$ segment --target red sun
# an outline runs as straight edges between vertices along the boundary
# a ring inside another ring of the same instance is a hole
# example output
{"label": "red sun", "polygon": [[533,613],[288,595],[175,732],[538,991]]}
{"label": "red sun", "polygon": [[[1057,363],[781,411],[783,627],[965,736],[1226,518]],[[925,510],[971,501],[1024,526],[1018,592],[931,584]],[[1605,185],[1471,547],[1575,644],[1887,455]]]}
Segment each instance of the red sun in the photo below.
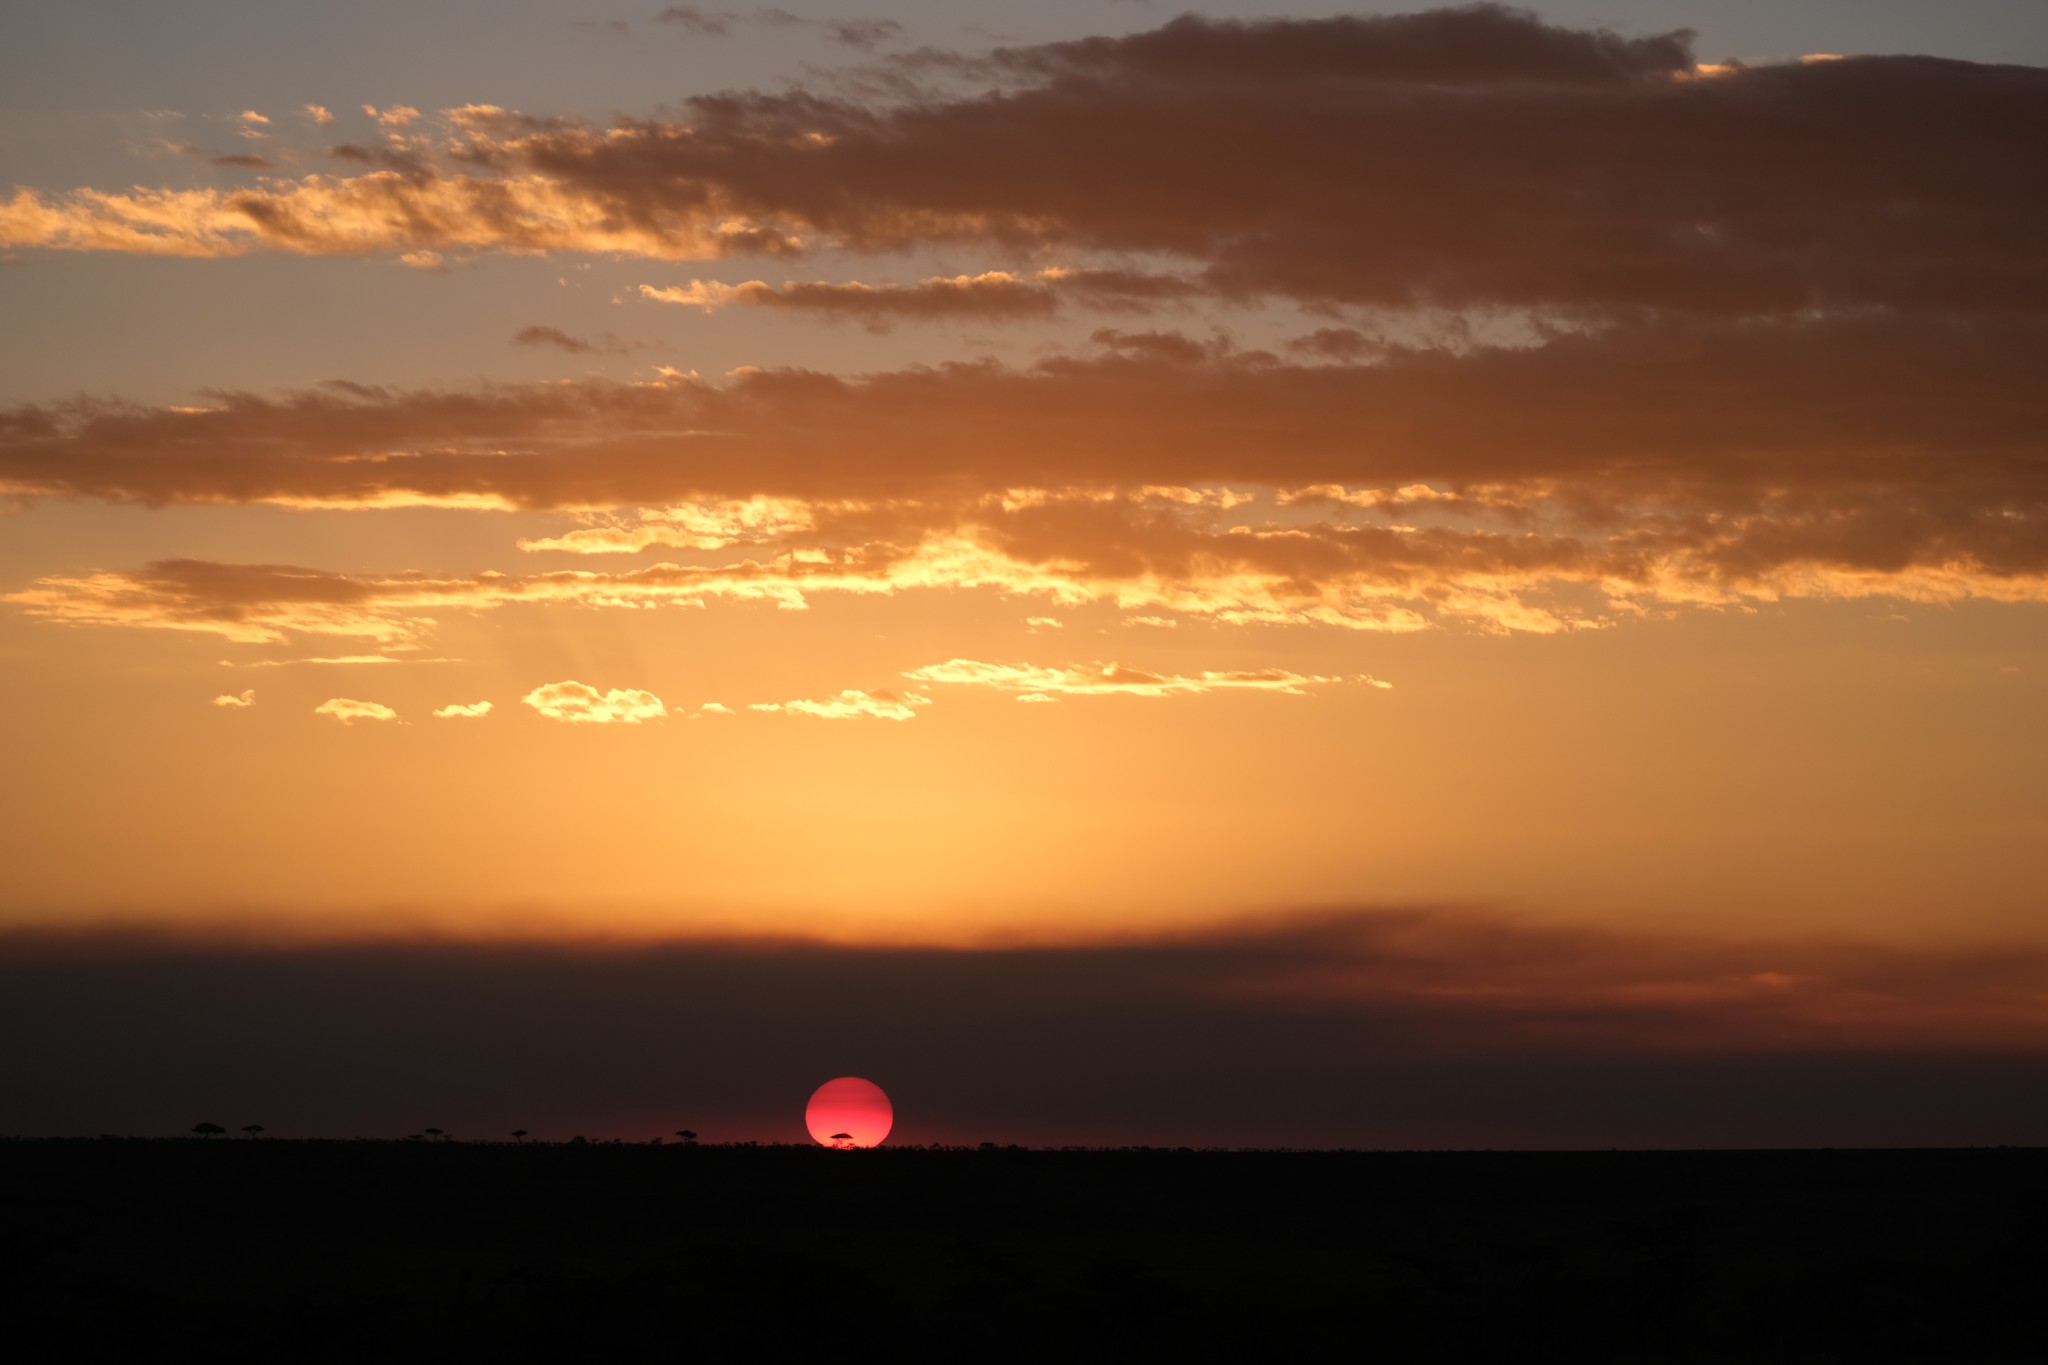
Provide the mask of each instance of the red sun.
{"label": "red sun", "polygon": [[887,1095],[872,1082],[857,1077],[839,1077],[820,1086],[809,1099],[805,1115],[807,1130],[817,1142],[828,1147],[861,1148],[877,1146],[886,1138],[893,1124],[893,1109]]}

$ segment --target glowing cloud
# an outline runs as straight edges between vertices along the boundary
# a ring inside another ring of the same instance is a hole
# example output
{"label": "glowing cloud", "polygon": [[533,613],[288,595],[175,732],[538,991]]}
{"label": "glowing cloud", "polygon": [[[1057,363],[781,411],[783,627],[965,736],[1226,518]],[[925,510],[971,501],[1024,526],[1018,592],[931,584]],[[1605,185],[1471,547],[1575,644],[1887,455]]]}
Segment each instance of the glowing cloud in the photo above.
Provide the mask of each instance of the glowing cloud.
{"label": "glowing cloud", "polygon": [[635,520],[572,531],[557,537],[519,540],[519,549],[530,551],[557,551],[587,555],[633,553],[649,548],[718,549],[737,545],[775,543],[816,529],[816,511],[796,500],[756,496],[748,499],[722,500],[656,509],[640,509]]}
{"label": "glowing cloud", "polygon": [[754,703],[749,709],[761,712],[778,712],[807,715],[827,719],[849,719],[870,718],[903,721],[914,719],[917,707],[929,705],[930,699],[914,693],[901,693],[880,689],[871,692],[849,689],[824,700],[797,700],[781,703]]}
{"label": "glowing cloud", "polygon": [[548,719],[575,724],[637,724],[661,719],[668,714],[660,699],[647,691],[616,689],[601,693],[596,688],[577,681],[563,681],[538,687],[521,698],[526,704]]}
{"label": "glowing cloud", "polygon": [[346,698],[333,698],[313,708],[314,714],[331,717],[344,725],[352,724],[356,720],[397,721],[398,713],[390,707],[378,703]]}
{"label": "glowing cloud", "polygon": [[1370,678],[1349,679],[1338,676],[1304,675],[1280,669],[1204,672],[1189,676],[1153,674],[1111,662],[1051,668],[1020,664],[999,664],[957,659],[905,672],[904,677],[929,684],[983,687],[1017,694],[1020,701],[1045,702],[1072,695],[1124,695],[1150,697],[1189,695],[1228,690],[1263,691],[1302,696],[1307,686],[1355,681],[1378,687],[1390,686]]}
{"label": "glowing cloud", "polygon": [[224,694],[214,698],[211,704],[217,707],[238,709],[252,707],[255,703],[255,693],[252,688],[237,694]]}
{"label": "glowing cloud", "polygon": [[435,710],[432,714],[437,718],[478,718],[488,715],[493,709],[493,705],[489,700],[468,704],[451,704]]}

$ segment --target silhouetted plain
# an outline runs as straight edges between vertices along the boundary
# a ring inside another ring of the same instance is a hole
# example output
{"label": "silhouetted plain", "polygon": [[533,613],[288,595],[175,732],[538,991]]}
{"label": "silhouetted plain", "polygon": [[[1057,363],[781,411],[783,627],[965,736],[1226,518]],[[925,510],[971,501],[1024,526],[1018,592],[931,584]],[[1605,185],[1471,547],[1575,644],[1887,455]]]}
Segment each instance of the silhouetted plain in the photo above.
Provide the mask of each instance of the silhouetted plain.
{"label": "silhouetted plain", "polygon": [[439,1141],[222,1143],[183,1139],[0,1141],[12,1226],[1,1253],[16,1333],[59,1332],[73,1353],[138,1352],[183,1339],[303,1361],[625,1352],[728,1358],[813,1349],[816,1325],[849,1322],[922,1355],[1004,1351],[1288,1353],[1327,1349],[1405,1361],[2018,1361],[2036,1358],[2039,1231],[2048,1212],[2048,1152],[2037,1150],[1531,1154],[960,1149]]}

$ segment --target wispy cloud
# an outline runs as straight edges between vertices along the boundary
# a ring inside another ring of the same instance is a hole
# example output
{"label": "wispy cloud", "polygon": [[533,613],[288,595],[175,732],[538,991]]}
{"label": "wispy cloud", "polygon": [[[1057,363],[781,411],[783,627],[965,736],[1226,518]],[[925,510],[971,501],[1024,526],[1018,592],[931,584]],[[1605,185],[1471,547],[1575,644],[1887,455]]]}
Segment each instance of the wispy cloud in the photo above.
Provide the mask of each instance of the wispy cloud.
{"label": "wispy cloud", "polygon": [[493,704],[487,700],[466,704],[450,704],[435,710],[432,714],[435,718],[480,718],[488,715],[493,709]]}
{"label": "wispy cloud", "polygon": [[239,709],[255,706],[255,693],[252,688],[237,694],[225,694],[214,697],[212,704],[217,707]]}

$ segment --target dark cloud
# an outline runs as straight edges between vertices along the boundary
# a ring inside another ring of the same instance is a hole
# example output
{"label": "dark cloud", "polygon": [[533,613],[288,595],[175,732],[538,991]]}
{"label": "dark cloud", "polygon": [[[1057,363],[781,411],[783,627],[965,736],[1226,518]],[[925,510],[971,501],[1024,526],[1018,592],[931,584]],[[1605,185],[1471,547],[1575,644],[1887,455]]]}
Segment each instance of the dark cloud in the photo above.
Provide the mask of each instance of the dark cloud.
{"label": "dark cloud", "polygon": [[598,349],[592,343],[571,335],[555,327],[543,325],[533,325],[522,329],[512,337],[513,344],[533,347],[551,346],[573,354],[586,354]]}
{"label": "dark cloud", "polygon": [[[2048,71],[1905,56],[1696,68],[1683,35],[1643,38],[1547,26],[1524,12],[1481,6],[1413,15],[1243,22],[1184,18],[1148,33],[1002,50],[982,58],[920,52],[900,70],[939,69],[982,88],[869,97],[744,91],[690,100],[685,117],[624,119],[611,128],[464,109],[446,115],[465,137],[453,164],[492,170],[482,179],[405,166],[399,175],[224,194],[45,197],[27,189],[0,210],[4,244],[214,254],[266,249],[339,254],[443,248],[629,252],[682,259],[829,248],[884,252],[930,243],[974,244],[1009,260],[1050,249],[1073,261],[1095,252],[1165,256],[1219,297],[1285,296],[1313,306],[1508,306],[1569,315],[1627,316],[1646,308],[1719,316],[1794,316],[1811,309],[2039,311],[2048,305],[2048,207],[2033,129],[2048,121]],[[677,8],[672,23],[726,23],[725,15]],[[842,24],[850,41],[877,30]]]}
{"label": "dark cloud", "polygon": [[250,154],[228,154],[208,158],[209,164],[219,167],[263,170],[274,169],[274,163],[262,156]]}
{"label": "dark cloud", "polygon": [[1088,77],[1149,80],[1178,84],[1270,86],[1318,82],[1391,82],[1421,86],[1482,86],[1521,82],[1544,85],[1625,86],[1689,73],[1695,66],[1689,30],[1631,40],[1604,30],[1581,31],[1548,26],[1528,11],[1491,3],[1405,14],[1298,20],[1217,20],[1186,14],[1151,32],[1000,50],[983,64],[1044,79]]}
{"label": "dark cloud", "polygon": [[623,354],[633,348],[609,333],[596,341],[573,335],[553,326],[537,324],[523,328],[511,337],[512,344],[529,347],[551,347],[573,354]]}
{"label": "dark cloud", "polygon": [[2048,1055],[2039,1046],[2045,965],[2037,951],[1883,949],[1836,942],[1727,943],[1520,927],[1473,915],[1384,911],[1101,945],[970,950],[846,949],[801,942],[679,944],[638,948],[402,944],[260,950],[98,935],[11,935],[0,948],[0,1131],[178,1133],[203,1115],[240,1114],[278,1134],[407,1134],[428,1123],[465,1135],[665,1132],[686,1125],[713,1137],[799,1138],[802,1099],[831,1074],[869,1074],[896,1098],[900,1141],[1183,1142],[1457,1146],[1933,1145],[2048,1141]]}
{"label": "dark cloud", "polygon": [[1905,57],[1757,67],[1694,80],[1683,42],[1553,29],[1514,12],[1486,8],[1413,16],[1243,23],[1182,19],[1154,33],[998,53],[992,64],[1020,80],[1019,89],[878,107],[806,94],[738,94],[696,100],[689,130],[659,121],[533,137],[516,156],[651,222],[674,208],[674,186],[713,187],[736,212],[876,250],[945,237],[1173,253],[1203,264],[1212,288],[1364,303],[1496,303],[1598,310],[1650,306],[1729,314],[1862,305],[2039,309],[2048,299],[2048,269],[2034,248],[2048,222],[2028,129],[2048,117],[2048,72]]}

